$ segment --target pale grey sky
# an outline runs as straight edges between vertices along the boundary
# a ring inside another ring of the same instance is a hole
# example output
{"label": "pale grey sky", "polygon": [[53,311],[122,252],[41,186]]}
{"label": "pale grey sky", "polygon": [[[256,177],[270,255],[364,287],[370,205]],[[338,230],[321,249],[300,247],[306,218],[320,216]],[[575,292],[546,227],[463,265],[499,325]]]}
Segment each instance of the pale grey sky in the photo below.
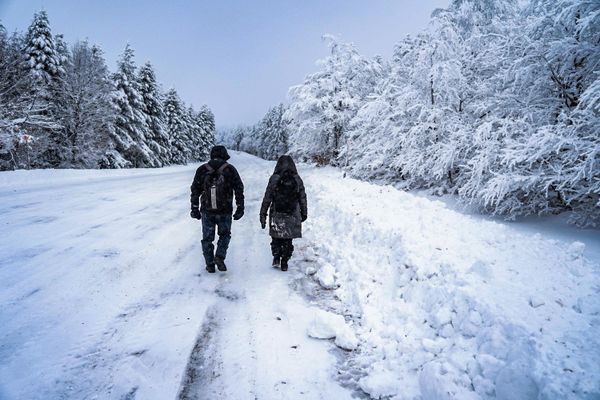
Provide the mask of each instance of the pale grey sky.
{"label": "pale grey sky", "polygon": [[44,8],[48,13],[53,33],[63,33],[69,43],[86,38],[104,48],[110,69],[114,70],[116,60],[127,42],[135,49],[138,66],[149,59],[155,65],[158,78],[165,88],[175,87],[185,101],[197,107],[206,103],[214,111],[219,127],[258,121],[269,107],[285,99],[288,87],[302,82],[305,75],[316,70],[315,61],[328,53],[320,37],[326,33],[334,34],[344,41],[353,42],[363,54],[389,57],[395,43],[407,34],[414,34],[427,26],[431,12],[437,7],[447,7],[450,0],[235,0],[191,1],[113,0],[0,0],[0,21],[9,31],[26,30],[35,11]]}

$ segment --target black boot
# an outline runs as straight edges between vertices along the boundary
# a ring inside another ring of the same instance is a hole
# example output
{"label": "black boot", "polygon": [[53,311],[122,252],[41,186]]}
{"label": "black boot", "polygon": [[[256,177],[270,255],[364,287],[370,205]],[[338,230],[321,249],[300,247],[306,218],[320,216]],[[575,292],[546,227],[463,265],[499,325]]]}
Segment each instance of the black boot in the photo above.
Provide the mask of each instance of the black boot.
{"label": "black boot", "polygon": [[280,265],[281,260],[280,256],[276,255],[277,256],[274,256],[272,265],[274,268],[278,268]]}
{"label": "black boot", "polygon": [[206,269],[208,273],[214,273],[216,272],[215,268],[215,264],[207,264]]}
{"label": "black boot", "polygon": [[215,264],[216,264],[219,271],[227,271],[227,268],[224,262],[224,259],[220,257],[215,257]]}
{"label": "black boot", "polygon": [[288,269],[288,258],[285,257],[281,259],[281,271],[287,271]]}

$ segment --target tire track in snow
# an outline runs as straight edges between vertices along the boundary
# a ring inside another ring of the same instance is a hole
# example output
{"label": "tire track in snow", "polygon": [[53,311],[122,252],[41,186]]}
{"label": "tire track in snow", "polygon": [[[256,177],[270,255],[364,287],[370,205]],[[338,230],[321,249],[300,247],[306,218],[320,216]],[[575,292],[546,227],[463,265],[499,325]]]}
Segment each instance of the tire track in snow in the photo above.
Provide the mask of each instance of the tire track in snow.
{"label": "tire track in snow", "polygon": [[228,320],[231,312],[231,305],[227,303],[237,302],[244,298],[243,294],[237,293],[231,286],[231,282],[226,275],[219,275],[220,282],[213,292],[218,298],[217,302],[208,308],[204,317],[203,322],[188,361],[177,398],[179,400],[191,400],[211,398],[225,398],[224,387],[219,380],[223,369],[223,361],[220,355],[220,337],[224,328],[222,322]]}
{"label": "tire track in snow", "polygon": [[[221,363],[218,357],[218,352],[216,340],[218,333],[221,328],[217,316],[217,305],[213,305],[207,311],[201,328],[189,358],[178,395],[177,399],[182,400],[203,399],[209,393],[204,393],[209,387],[219,376],[219,368]],[[210,395],[218,395],[218,393],[213,393]]]}

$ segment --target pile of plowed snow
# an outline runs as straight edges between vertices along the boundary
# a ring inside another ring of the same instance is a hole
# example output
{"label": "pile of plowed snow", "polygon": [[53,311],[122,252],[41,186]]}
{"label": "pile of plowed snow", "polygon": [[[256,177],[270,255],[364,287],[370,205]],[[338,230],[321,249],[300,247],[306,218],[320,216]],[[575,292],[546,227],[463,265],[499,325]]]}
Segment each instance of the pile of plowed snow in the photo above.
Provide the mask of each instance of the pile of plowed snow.
{"label": "pile of plowed snow", "polygon": [[413,399],[520,399],[595,398],[600,395],[600,283],[597,264],[586,258],[585,244],[577,241],[558,241],[540,234],[526,234],[513,225],[488,221],[449,209],[442,203],[394,189],[343,178],[333,169],[316,170],[305,168],[303,172],[310,199],[304,256],[306,272],[325,289],[334,291],[341,311],[359,339],[357,348],[349,357],[348,368],[362,369],[354,383],[374,398]]}

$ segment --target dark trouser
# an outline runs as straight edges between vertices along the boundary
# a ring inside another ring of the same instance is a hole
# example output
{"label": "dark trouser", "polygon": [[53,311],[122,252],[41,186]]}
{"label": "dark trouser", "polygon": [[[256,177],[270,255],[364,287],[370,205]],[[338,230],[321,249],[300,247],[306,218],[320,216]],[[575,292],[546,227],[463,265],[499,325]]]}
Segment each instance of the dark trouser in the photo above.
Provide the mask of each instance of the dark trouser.
{"label": "dark trouser", "polygon": [[[214,260],[215,256],[225,259],[231,236],[232,214],[218,214],[202,213],[202,229],[203,233],[202,246],[203,254],[207,265],[214,264]],[[215,238],[215,230],[216,226],[219,237],[217,244],[217,249],[214,253],[214,246],[213,242]]]}
{"label": "dark trouser", "polygon": [[278,256],[282,258],[289,259],[292,255],[294,248],[292,241],[294,239],[288,239],[272,238],[271,247],[273,256]]}

